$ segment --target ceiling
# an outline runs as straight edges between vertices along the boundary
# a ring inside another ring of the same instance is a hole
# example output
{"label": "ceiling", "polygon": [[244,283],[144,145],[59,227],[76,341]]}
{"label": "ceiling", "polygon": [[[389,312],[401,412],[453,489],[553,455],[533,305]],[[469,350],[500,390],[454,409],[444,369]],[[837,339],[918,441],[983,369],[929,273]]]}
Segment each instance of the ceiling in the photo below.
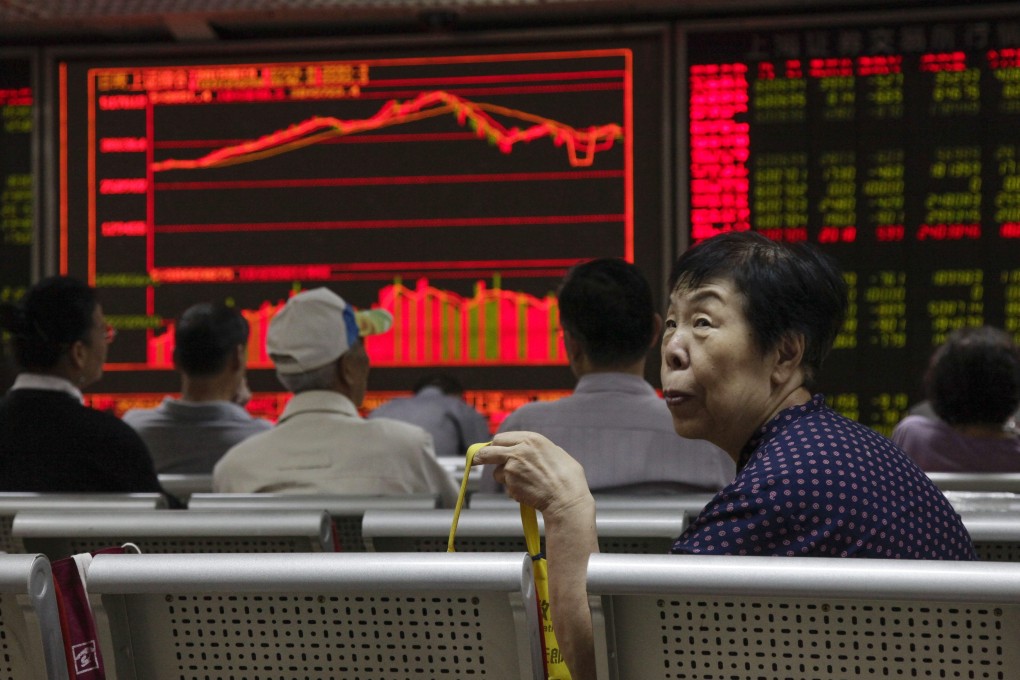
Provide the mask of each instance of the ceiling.
{"label": "ceiling", "polygon": [[206,42],[268,38],[320,37],[402,32],[432,33],[474,29],[594,23],[621,20],[693,19],[719,17],[918,7],[975,6],[989,3],[931,0],[673,0],[169,0],[0,0],[0,46],[31,45],[150,42]]}

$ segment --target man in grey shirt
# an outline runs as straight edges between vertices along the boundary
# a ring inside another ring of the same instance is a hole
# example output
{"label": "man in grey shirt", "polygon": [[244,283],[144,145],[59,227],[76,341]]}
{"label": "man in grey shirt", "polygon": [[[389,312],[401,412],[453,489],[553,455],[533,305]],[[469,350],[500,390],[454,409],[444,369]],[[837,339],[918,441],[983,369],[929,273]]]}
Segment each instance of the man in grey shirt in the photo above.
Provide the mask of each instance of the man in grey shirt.
{"label": "man in grey shirt", "polygon": [[469,445],[492,439],[487,419],[463,399],[464,389],[460,382],[450,373],[436,373],[424,377],[415,384],[413,396],[392,399],[378,407],[368,415],[369,419],[382,417],[400,420],[417,425],[432,434],[437,456],[464,456]]}
{"label": "man in grey shirt", "polygon": [[251,416],[242,406],[250,396],[246,382],[246,355],[249,325],[239,311],[224,304],[201,303],[190,307],[176,323],[174,357],[175,368],[181,373],[182,391],[180,398],[166,397],[158,407],[150,409],[133,409],[124,414],[123,419],[136,430],[148,446],[158,474],[211,474],[215,464],[229,448],[254,434],[271,429],[271,422]]}
{"label": "man in grey shirt", "polygon": [[[532,431],[543,435],[566,450],[583,466],[589,487],[593,493],[643,494],[717,491],[732,480],[736,469],[729,455],[706,441],[685,439],[676,434],[671,415],[661,397],[643,377],[648,350],[657,345],[663,321],[655,311],[650,286],[638,268],[620,259],[602,258],[581,264],[568,271],[557,297],[565,351],[578,382],[572,395],[559,400],[526,404],[506,417],[498,431]],[[481,493],[501,490],[488,467],[483,471],[479,486]]]}

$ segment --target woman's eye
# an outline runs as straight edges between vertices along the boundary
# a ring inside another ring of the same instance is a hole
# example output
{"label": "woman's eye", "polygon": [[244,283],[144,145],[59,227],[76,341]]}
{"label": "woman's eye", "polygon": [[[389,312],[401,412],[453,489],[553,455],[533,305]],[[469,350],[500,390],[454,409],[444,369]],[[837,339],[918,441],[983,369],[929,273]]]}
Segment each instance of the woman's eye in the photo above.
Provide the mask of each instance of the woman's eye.
{"label": "woman's eye", "polygon": [[676,324],[677,325],[675,320],[671,318],[667,318],[664,323],[666,329],[672,329],[676,328]]}
{"label": "woman's eye", "polygon": [[702,317],[695,319],[693,323],[693,327],[697,328],[698,327],[710,327],[709,319]]}

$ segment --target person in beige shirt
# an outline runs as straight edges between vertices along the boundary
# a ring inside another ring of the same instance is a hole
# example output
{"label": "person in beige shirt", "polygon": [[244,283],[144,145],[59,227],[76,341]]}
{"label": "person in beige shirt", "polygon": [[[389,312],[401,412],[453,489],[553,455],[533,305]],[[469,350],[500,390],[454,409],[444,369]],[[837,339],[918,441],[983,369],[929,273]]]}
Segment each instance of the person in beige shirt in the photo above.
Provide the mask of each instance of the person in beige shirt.
{"label": "person in beige shirt", "polygon": [[366,391],[370,361],[360,336],[389,329],[392,319],[382,309],[357,312],[340,297],[326,288],[317,288],[294,295],[270,323],[266,346],[282,385],[294,394],[274,428],[233,446],[214,467],[213,490],[222,493],[327,493],[374,495],[428,493],[438,495],[443,506],[453,507],[458,491],[449,475],[436,460],[431,435],[417,426],[384,418],[366,420],[357,413]]}

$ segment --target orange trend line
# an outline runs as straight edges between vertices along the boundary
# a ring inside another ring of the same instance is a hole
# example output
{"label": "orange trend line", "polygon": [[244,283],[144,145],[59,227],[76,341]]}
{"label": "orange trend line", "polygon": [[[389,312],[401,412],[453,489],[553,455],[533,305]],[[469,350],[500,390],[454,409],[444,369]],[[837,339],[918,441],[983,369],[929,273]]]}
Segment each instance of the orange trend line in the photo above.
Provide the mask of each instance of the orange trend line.
{"label": "orange trend line", "polygon": [[[314,117],[288,128],[251,141],[225,147],[193,160],[169,159],[152,163],[153,172],[177,169],[195,169],[220,167],[258,160],[307,146],[331,137],[344,136],[451,113],[455,114],[458,124],[472,128],[479,137],[485,137],[503,153],[509,154],[515,144],[549,136],[557,146],[565,145],[571,167],[587,167],[593,164],[595,153],[611,148],[616,139],[623,139],[623,129],[614,123],[580,130],[550,119],[495,105],[470,101],[443,91],[426,92],[407,102],[389,101],[371,118],[345,121],[332,117]],[[490,112],[532,123],[530,127],[523,129],[516,127],[507,128],[491,117]]]}

